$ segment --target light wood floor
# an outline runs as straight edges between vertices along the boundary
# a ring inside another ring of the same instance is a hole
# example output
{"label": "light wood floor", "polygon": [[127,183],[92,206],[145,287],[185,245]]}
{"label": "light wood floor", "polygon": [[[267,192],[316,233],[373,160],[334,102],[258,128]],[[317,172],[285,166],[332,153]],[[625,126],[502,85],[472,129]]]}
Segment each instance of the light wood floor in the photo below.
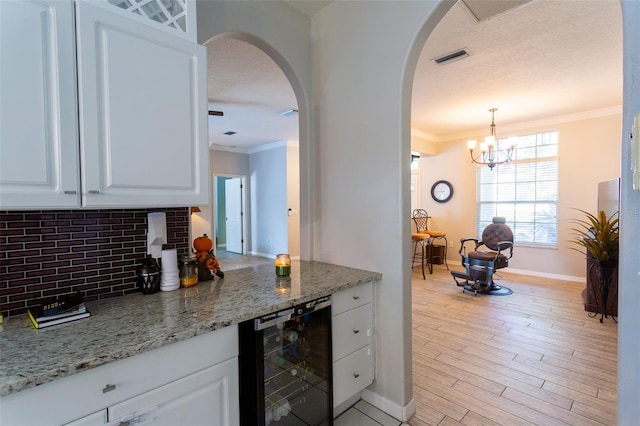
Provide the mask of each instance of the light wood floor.
{"label": "light wood floor", "polygon": [[417,413],[408,423],[413,426],[462,424],[469,425],[516,425],[525,424],[548,425],[564,424],[579,425],[616,425],[616,388],[617,324],[607,317],[602,325],[597,318],[589,318],[581,302],[581,294],[584,284],[505,273],[499,283],[512,289],[514,293],[508,296],[475,296],[463,293],[443,266],[435,265],[433,274],[424,281],[418,267],[414,268],[412,283],[413,323],[413,382]]}

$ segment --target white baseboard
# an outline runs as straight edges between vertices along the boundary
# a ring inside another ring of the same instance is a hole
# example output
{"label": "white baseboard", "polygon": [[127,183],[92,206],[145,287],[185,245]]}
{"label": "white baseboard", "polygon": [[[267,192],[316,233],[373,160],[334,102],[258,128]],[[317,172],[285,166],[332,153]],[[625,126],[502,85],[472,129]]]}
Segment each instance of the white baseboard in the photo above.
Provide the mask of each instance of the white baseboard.
{"label": "white baseboard", "polygon": [[586,283],[586,278],[582,277],[571,276],[565,275],[548,273],[535,271],[523,270],[511,268],[508,268],[504,270],[507,273],[526,275],[553,279],[565,281],[578,282],[582,282]]}
{"label": "white baseboard", "polygon": [[362,393],[362,399],[393,417],[403,422],[408,421],[416,412],[415,400],[412,398],[406,406],[402,406],[365,388]]}
{"label": "white baseboard", "polygon": [[[496,271],[499,275],[503,270],[506,273],[510,273],[523,275],[540,277],[573,282],[586,282],[586,278],[582,277],[548,273],[536,271],[517,269],[510,267],[500,270]],[[462,267],[461,261],[452,261],[448,260],[448,266],[454,265]]]}
{"label": "white baseboard", "polygon": [[251,255],[258,256],[275,259],[277,255],[264,253],[252,251],[248,253]]}

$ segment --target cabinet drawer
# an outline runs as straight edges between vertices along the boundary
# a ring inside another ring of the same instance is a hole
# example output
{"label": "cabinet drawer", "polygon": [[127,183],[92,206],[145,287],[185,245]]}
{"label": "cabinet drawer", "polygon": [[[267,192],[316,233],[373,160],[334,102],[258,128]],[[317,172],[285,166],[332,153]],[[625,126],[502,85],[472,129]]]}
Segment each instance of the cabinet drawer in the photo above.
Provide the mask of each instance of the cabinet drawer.
{"label": "cabinet drawer", "polygon": [[374,374],[374,368],[373,355],[369,345],[361,349],[334,363],[333,368],[333,392],[333,400],[334,407],[340,404],[366,387],[373,382]]}
{"label": "cabinet drawer", "polygon": [[335,361],[371,343],[372,330],[373,326],[373,313],[371,303],[357,308],[338,315],[334,316],[332,320],[333,359]]}
{"label": "cabinet drawer", "polygon": [[336,293],[332,295],[332,315],[337,315],[347,311],[371,302],[373,301],[373,283],[369,283],[355,287]]}

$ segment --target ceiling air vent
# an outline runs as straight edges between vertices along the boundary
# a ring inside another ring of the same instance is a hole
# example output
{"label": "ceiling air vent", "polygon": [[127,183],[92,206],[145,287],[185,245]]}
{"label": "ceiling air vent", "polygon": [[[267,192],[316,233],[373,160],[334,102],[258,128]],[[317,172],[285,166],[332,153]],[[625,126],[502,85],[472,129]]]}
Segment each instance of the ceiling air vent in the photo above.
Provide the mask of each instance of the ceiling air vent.
{"label": "ceiling air vent", "polygon": [[469,56],[468,49],[464,48],[433,59],[438,65],[442,65],[458,60],[462,59]]}

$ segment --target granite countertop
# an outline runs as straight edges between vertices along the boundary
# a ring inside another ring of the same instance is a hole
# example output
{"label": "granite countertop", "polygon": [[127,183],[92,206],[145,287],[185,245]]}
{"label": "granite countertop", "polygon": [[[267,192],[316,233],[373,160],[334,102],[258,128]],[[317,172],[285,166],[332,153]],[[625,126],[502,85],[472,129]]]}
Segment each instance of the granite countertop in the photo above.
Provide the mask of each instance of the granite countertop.
{"label": "granite countertop", "polygon": [[98,302],[87,302],[87,307],[91,314],[89,318],[38,330],[33,327],[26,315],[7,318],[0,326],[0,396],[4,396],[108,363],[280,310],[352,287],[381,279],[382,274],[313,261],[293,261],[290,280],[284,280],[285,288],[276,288],[275,268],[271,264],[227,271],[223,279],[199,283],[193,287],[147,295],[139,293]]}

